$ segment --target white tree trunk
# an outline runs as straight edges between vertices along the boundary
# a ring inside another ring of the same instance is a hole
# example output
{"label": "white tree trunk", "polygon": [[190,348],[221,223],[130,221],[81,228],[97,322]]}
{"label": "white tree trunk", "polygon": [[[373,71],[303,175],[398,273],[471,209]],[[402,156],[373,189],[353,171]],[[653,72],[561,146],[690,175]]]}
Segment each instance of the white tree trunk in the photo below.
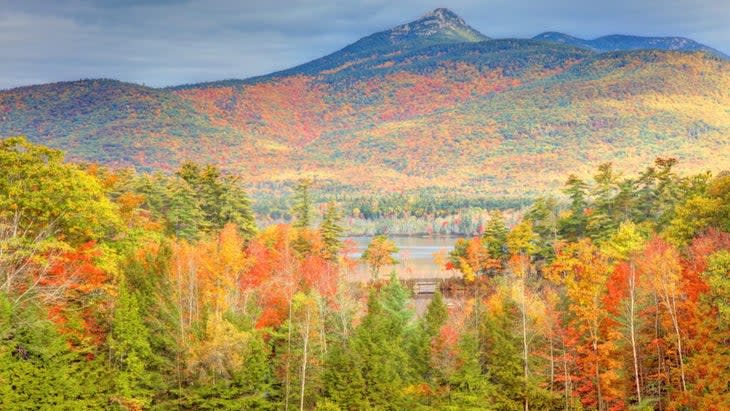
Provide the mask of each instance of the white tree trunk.
{"label": "white tree trunk", "polygon": [[300,398],[300,411],[304,411],[304,397],[306,382],[306,376],[308,356],[309,328],[310,330],[310,309],[307,305],[306,319],[304,336],[303,341],[303,353],[301,375]]}
{"label": "white tree trunk", "polygon": [[630,264],[629,293],[630,312],[629,314],[630,336],[632,348],[634,370],[636,393],[638,402],[642,402],[641,391],[641,387],[639,370],[637,348],[635,333],[635,298],[636,286],[635,267],[632,261]]}

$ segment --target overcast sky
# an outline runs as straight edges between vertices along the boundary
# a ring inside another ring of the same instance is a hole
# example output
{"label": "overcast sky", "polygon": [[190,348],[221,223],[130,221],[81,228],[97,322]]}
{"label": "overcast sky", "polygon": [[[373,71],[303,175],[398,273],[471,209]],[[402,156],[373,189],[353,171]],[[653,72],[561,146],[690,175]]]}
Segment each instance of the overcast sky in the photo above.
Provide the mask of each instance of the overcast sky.
{"label": "overcast sky", "polygon": [[160,86],[234,78],[244,78],[290,67],[335,51],[364,36],[412,20],[437,7],[447,6],[461,16],[473,27],[490,37],[531,37],[544,31],[559,31],[586,38],[592,38],[607,34],[629,34],[659,36],[675,35],[688,37],[730,54],[730,0],[455,0],[443,1],[387,0],[60,0],[0,0],[0,89],[39,83],[101,77]]}

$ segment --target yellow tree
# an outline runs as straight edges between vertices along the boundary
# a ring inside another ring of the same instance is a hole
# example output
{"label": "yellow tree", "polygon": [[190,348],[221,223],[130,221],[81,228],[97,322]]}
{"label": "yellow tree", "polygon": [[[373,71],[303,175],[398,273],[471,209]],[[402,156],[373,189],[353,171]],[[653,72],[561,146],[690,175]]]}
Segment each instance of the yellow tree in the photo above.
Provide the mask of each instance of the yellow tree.
{"label": "yellow tree", "polygon": [[585,406],[592,407],[603,410],[613,406],[621,406],[622,401],[621,395],[616,389],[617,376],[614,370],[617,366],[616,360],[613,356],[615,349],[613,341],[616,337],[610,327],[608,314],[603,306],[603,299],[606,293],[607,281],[611,271],[607,258],[589,239],[583,239],[576,243],[572,243],[559,249],[555,260],[548,268],[546,275],[553,282],[562,286],[569,303],[569,309],[573,317],[567,331],[573,333],[579,338],[576,349],[578,353],[577,364],[580,374],[577,378],[580,385],[578,389],[581,393],[581,400]]}
{"label": "yellow tree", "polygon": [[384,235],[380,235],[375,237],[374,237],[362,255],[362,259],[370,266],[371,276],[373,280],[378,280],[381,267],[398,264],[398,262],[394,256],[399,250],[395,243]]}
{"label": "yellow tree", "polygon": [[201,266],[201,289],[204,300],[212,305],[213,313],[216,319],[221,319],[223,314],[235,304],[237,300],[239,287],[237,286],[247,266],[247,261],[243,248],[243,240],[234,224],[226,224],[219,234],[200,244],[203,255]]}
{"label": "yellow tree", "polygon": [[687,386],[685,372],[682,332],[679,316],[679,307],[683,298],[682,287],[682,269],[679,251],[674,247],[658,237],[654,237],[648,242],[643,254],[637,257],[637,268],[648,280],[651,288],[664,308],[669,318],[670,326],[673,330],[679,369],[680,388],[683,392],[687,392]]}
{"label": "yellow tree", "polygon": [[629,271],[627,276],[625,285],[626,289],[627,311],[626,316],[628,325],[629,339],[632,350],[632,357],[634,376],[634,384],[638,402],[642,402],[642,391],[638,352],[637,341],[637,277],[635,260],[637,254],[643,247],[644,240],[634,223],[628,222],[620,225],[617,231],[613,234],[611,238],[603,244],[603,250],[607,255],[615,260],[628,262]]}
{"label": "yellow tree", "polygon": [[464,279],[468,282],[473,282],[479,276],[496,269],[500,268],[501,264],[500,260],[492,258],[487,248],[482,240],[476,237],[471,239],[458,239],[453,249],[449,254],[449,261],[446,266],[447,269],[456,268],[463,274]]}

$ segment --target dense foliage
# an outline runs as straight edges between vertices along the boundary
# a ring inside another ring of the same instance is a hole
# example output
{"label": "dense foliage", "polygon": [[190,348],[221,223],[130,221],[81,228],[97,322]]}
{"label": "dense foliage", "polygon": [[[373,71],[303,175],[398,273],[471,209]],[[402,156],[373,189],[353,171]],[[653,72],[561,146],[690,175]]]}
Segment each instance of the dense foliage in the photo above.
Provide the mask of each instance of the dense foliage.
{"label": "dense foliage", "polygon": [[342,219],[337,204],[331,202],[315,221],[308,180],[301,181],[291,207],[296,223],[255,228],[249,200],[237,180],[214,167],[185,163],[175,175],[143,174],[64,162],[61,153],[14,137],[0,142],[0,385],[0,408],[11,410],[50,409],[288,409],[349,410],[372,409],[556,409],[723,409],[730,401],[730,307],[730,173],[681,176],[675,172],[676,159],[660,159],[640,173],[625,176],[608,164],[601,165],[590,182],[571,175],[559,200],[539,199],[513,224],[496,211],[488,214],[480,236],[457,243],[447,263],[465,275],[436,293],[423,312],[415,312],[410,290],[393,275],[383,280],[377,273],[394,263],[395,246],[385,237],[376,237],[362,258],[373,268],[373,279],[364,285],[347,281],[352,264],[341,241]]}

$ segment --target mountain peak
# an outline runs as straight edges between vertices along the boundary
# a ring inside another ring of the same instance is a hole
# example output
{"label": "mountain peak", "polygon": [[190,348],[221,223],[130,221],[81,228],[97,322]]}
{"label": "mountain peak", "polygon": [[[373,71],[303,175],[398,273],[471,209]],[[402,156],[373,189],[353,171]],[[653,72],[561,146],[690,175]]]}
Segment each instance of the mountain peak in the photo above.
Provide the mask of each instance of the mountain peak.
{"label": "mountain peak", "polygon": [[445,22],[450,21],[454,21],[462,25],[466,25],[463,19],[451,10],[446,8],[438,8],[421,16],[420,20],[434,19]]}
{"label": "mountain peak", "polygon": [[408,23],[397,26],[389,31],[391,44],[396,44],[415,39],[431,39],[439,41],[444,40],[448,42],[471,42],[487,40],[490,39],[468,25],[462,18],[452,11],[446,8],[438,8],[425,14],[418,19]]}

